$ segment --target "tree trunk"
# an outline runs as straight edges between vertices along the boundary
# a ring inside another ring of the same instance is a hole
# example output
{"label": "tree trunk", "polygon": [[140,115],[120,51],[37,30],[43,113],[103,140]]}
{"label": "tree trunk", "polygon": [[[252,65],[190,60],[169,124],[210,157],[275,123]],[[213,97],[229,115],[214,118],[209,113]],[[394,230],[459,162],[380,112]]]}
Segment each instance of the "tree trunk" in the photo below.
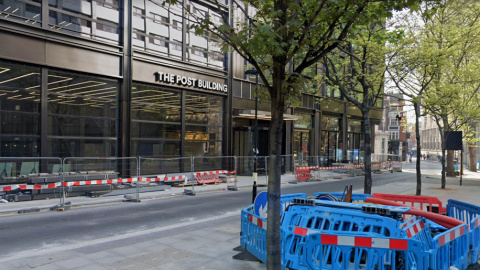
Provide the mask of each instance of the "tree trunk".
{"label": "tree trunk", "polygon": [[269,168],[268,183],[267,230],[267,270],[276,270],[281,269],[281,260],[280,215],[281,203],[280,199],[281,193],[281,155],[283,127],[283,118],[285,107],[283,92],[285,77],[285,66],[274,61],[273,79],[273,89],[271,93],[271,114],[272,116],[269,137],[269,141],[274,143],[269,144]]}
{"label": "tree trunk", "polygon": [[469,146],[469,171],[473,172],[477,172],[477,167],[476,163],[475,156],[476,147],[472,146]]}
{"label": "tree trunk", "polygon": [[449,150],[448,149],[447,154],[446,165],[447,163],[446,170],[446,176],[451,177],[455,177],[456,175],[454,171],[454,152],[453,150]]}
{"label": "tree trunk", "polygon": [[441,143],[443,144],[442,149],[441,166],[442,166],[441,177],[441,187],[443,190],[446,186],[446,172],[445,168],[446,162],[446,156],[445,143]]}
{"label": "tree trunk", "polygon": [[422,187],[420,163],[421,159],[421,146],[420,141],[421,143],[420,132],[420,123],[419,125],[420,111],[419,104],[415,101],[413,104],[415,111],[415,129],[417,146],[417,150],[416,169],[416,176],[417,180],[416,191],[416,195],[419,196],[421,195],[421,191]]}
{"label": "tree trunk", "polygon": [[365,136],[364,144],[365,166],[364,194],[371,194],[372,192],[372,182],[371,159],[371,131],[369,114],[369,110],[365,110],[361,113],[363,113],[364,137]]}

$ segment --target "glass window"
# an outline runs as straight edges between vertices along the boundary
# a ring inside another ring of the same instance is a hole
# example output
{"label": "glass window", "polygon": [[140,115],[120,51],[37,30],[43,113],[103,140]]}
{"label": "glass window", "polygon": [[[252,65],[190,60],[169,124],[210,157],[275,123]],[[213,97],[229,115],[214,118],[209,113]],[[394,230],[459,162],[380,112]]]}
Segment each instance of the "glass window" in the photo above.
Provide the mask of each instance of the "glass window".
{"label": "glass window", "polygon": [[119,21],[119,10],[118,1],[116,0],[97,0],[95,1],[96,5],[96,10],[97,18],[112,22],[118,25]]}
{"label": "glass window", "polygon": [[48,136],[96,137],[107,137],[114,138],[116,135],[115,131],[116,115],[116,101],[118,86],[117,81],[111,81],[100,78],[57,72],[50,72],[48,78]]}
{"label": "glass window", "polygon": [[65,139],[59,138],[52,138],[48,139],[47,156],[58,157],[110,157],[116,155],[115,150],[115,141],[107,139],[87,138],[82,139],[72,138]]}
{"label": "glass window", "polygon": [[339,119],[334,117],[323,116],[321,120],[321,126],[322,130],[327,130],[338,131],[339,129]]}
{"label": "glass window", "polygon": [[187,35],[187,44],[189,53],[187,57],[190,61],[217,67],[224,67],[224,55],[221,50],[222,46],[221,40],[220,40],[215,36],[208,32],[205,32],[200,35],[196,34],[195,29],[191,27],[199,20],[208,17],[215,23],[220,26],[223,22],[221,16],[217,13],[210,9],[201,5],[191,2],[193,13],[189,21],[190,29]]}
{"label": "glass window", "polygon": [[131,126],[132,146],[132,154],[147,156],[151,155],[156,156],[180,156],[180,146],[182,126],[181,125],[182,120],[181,111],[181,92],[177,90],[169,90],[159,87],[140,84],[133,84],[132,91],[132,107],[131,112],[132,122]]}
{"label": "glass window", "polygon": [[49,10],[49,22],[51,26],[50,29],[56,30],[64,32],[71,34],[84,36],[86,37],[90,37],[92,25],[92,22],[89,20],[66,14],[56,11]]}
{"label": "glass window", "polygon": [[355,132],[360,133],[361,131],[361,125],[362,121],[358,120],[354,120],[350,119],[348,121],[348,132]]}
{"label": "glass window", "polygon": [[92,4],[90,0],[49,0],[49,5],[50,7],[54,7],[72,13],[80,14],[88,16],[92,16]]}
{"label": "glass window", "polygon": [[86,37],[91,37],[108,41],[119,41],[119,12],[118,1],[100,0],[95,1],[87,0],[49,0],[49,21],[50,29],[74,35]]}
{"label": "glass window", "polygon": [[41,82],[40,69],[35,67],[25,66],[7,62],[0,61],[0,152],[0,156],[39,156],[39,150],[40,122],[40,88]]}
{"label": "glass window", "polygon": [[134,28],[143,31],[148,41],[145,49],[157,53],[165,54],[172,57],[182,57],[182,44],[183,38],[182,27],[183,23],[182,16],[182,4],[181,2],[174,5],[164,5],[159,1],[149,0],[146,4],[146,10],[136,7],[137,12],[134,15]]}
{"label": "glass window", "polygon": [[41,16],[41,0],[18,0],[16,1],[0,1],[1,19],[7,19],[16,20],[24,23],[28,25],[41,26],[42,17]]}
{"label": "glass window", "polygon": [[221,155],[221,142],[223,131],[223,97],[198,93],[187,92],[185,96],[185,114],[186,132],[184,137],[186,145],[185,150],[185,155]]}

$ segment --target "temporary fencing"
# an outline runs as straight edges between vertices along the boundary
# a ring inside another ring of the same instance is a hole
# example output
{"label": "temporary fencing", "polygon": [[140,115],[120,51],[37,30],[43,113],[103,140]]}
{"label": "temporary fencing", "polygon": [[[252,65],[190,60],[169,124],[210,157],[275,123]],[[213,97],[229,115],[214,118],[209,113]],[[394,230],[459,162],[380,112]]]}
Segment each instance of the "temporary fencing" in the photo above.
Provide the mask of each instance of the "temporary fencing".
{"label": "temporary fencing", "polygon": [[385,199],[397,202],[414,207],[418,209],[430,212],[442,214],[446,213],[446,208],[442,206],[442,202],[438,198],[429,196],[420,196],[402,195],[390,194],[374,193],[373,196],[377,198]]}
{"label": "temporary fencing", "polygon": [[14,157],[0,157],[0,183],[4,185],[0,187],[0,193],[8,193],[3,197],[9,201],[18,201],[36,199],[40,199],[45,196],[49,198],[59,198],[61,195],[61,188],[59,188],[61,182],[62,176],[61,176],[63,164],[60,158],[25,157],[20,158]]}
{"label": "temporary fencing", "polygon": [[[464,270],[479,259],[480,243],[480,207],[450,199],[447,208],[449,215],[463,220],[469,224],[462,224],[450,229],[441,228],[423,217],[416,216],[404,221],[387,217],[391,215],[400,215],[410,208],[393,206],[379,206],[314,200],[295,197],[300,195],[296,194],[283,198],[282,203],[289,201],[294,204],[284,210],[281,227],[282,251],[282,268],[297,269],[368,269],[374,270],[407,269],[444,270],[457,269]],[[242,210],[241,245],[262,261],[266,261],[266,220],[255,214],[253,205]],[[432,211],[433,199],[428,197],[426,201],[410,199],[407,203],[421,204],[422,208]],[[371,196],[367,194],[352,194],[352,200],[364,203]],[[334,192],[331,197],[340,199],[344,194]],[[367,213],[388,213],[387,216],[373,215]],[[369,208],[381,208],[369,212]],[[321,197],[322,193],[317,193],[313,195]],[[368,212],[355,211],[356,208]]]}
{"label": "temporary fencing", "polygon": [[450,199],[447,204],[447,215],[465,222],[469,225],[470,229],[468,235],[469,245],[471,249],[471,256],[470,261],[473,262],[480,260],[480,207],[478,206],[456,200]]}
{"label": "temporary fencing", "polygon": [[[266,239],[267,222],[266,218],[261,217],[259,213],[255,213],[253,204],[252,205],[242,210],[241,215],[241,234],[240,238],[241,246],[264,263],[266,263],[267,255]],[[284,210],[292,203],[294,198],[307,198],[306,194],[291,194],[287,195],[281,195],[281,209]]]}
{"label": "temporary fencing", "polygon": [[304,256],[297,266],[291,269],[310,269],[314,270],[327,269],[337,270],[350,269],[374,270],[379,269],[414,269],[419,270],[428,269],[427,264],[428,255],[422,250],[418,241],[398,238],[375,237],[360,237],[352,236],[348,233],[342,234],[328,234],[317,232],[305,236],[305,241],[299,244],[298,248]]}
{"label": "temporary fencing", "polygon": [[359,170],[365,166],[362,164],[357,165],[351,164],[340,164],[336,166],[326,167],[313,166],[299,167],[295,167],[295,171],[296,181],[300,181],[317,180],[321,180],[321,172],[329,170],[337,173],[341,173],[353,175],[357,175],[361,174],[352,170]]}
{"label": "temporary fencing", "polygon": [[[138,182],[146,181],[148,179],[139,177],[140,169],[139,163],[137,158],[133,157],[118,158],[114,157],[69,157],[62,160],[64,165],[62,182],[63,190],[63,195],[60,201],[60,205],[64,205],[64,198],[70,194],[69,196],[82,195],[86,192],[93,193],[100,193],[112,189],[112,184],[131,184],[135,183],[136,187],[136,200],[139,201],[139,186]],[[119,174],[123,176],[120,179]]]}

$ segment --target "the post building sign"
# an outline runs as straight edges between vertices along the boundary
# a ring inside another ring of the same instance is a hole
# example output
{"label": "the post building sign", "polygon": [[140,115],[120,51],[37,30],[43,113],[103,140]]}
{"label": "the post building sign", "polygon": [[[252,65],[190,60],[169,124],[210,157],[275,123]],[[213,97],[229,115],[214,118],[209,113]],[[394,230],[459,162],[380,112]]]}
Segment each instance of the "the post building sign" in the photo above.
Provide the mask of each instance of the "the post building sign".
{"label": "the post building sign", "polygon": [[210,81],[193,78],[179,75],[161,72],[154,73],[155,77],[155,81],[160,82],[175,84],[203,89],[218,91],[222,92],[227,93],[228,88],[226,84],[219,83]]}

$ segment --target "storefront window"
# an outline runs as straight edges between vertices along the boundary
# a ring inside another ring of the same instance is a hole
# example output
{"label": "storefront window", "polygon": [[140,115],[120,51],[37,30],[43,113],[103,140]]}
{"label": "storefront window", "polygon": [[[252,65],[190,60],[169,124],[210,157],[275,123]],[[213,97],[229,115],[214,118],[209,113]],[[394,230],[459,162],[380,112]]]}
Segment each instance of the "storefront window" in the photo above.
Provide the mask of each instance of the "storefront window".
{"label": "storefront window", "polygon": [[41,82],[40,69],[32,67],[24,66],[0,61],[0,156],[4,157],[9,156],[39,156],[40,120],[40,88]]}
{"label": "storefront window", "polygon": [[[118,82],[96,77],[87,76],[76,74],[50,71],[48,75],[48,135],[51,140],[49,150],[51,155],[56,156],[86,156],[94,150],[86,148],[96,145],[96,149],[110,149],[110,145],[115,145],[116,137],[116,100],[118,88]],[[96,156],[105,156],[105,154],[115,155],[115,153],[109,150]]]}
{"label": "storefront window", "polygon": [[160,87],[156,87],[140,84],[134,84],[132,88],[132,108],[131,112],[132,122],[131,126],[132,146],[132,154],[143,156],[178,156],[181,154],[180,149],[181,136],[182,128],[181,124],[182,120],[181,109],[181,92],[177,90],[167,90]]}
{"label": "storefront window", "polygon": [[196,156],[203,155],[218,156],[222,154],[221,143],[223,131],[222,127],[223,123],[223,97],[197,93],[187,92],[185,96],[185,120],[186,124],[185,143],[185,155],[190,156],[188,155]]}
{"label": "storefront window", "polygon": [[325,165],[330,166],[332,162],[339,161],[343,158],[342,151],[341,147],[339,147],[339,140],[340,136],[339,127],[339,118],[335,117],[323,116],[321,120],[321,126],[322,130],[320,144],[320,154]]}

